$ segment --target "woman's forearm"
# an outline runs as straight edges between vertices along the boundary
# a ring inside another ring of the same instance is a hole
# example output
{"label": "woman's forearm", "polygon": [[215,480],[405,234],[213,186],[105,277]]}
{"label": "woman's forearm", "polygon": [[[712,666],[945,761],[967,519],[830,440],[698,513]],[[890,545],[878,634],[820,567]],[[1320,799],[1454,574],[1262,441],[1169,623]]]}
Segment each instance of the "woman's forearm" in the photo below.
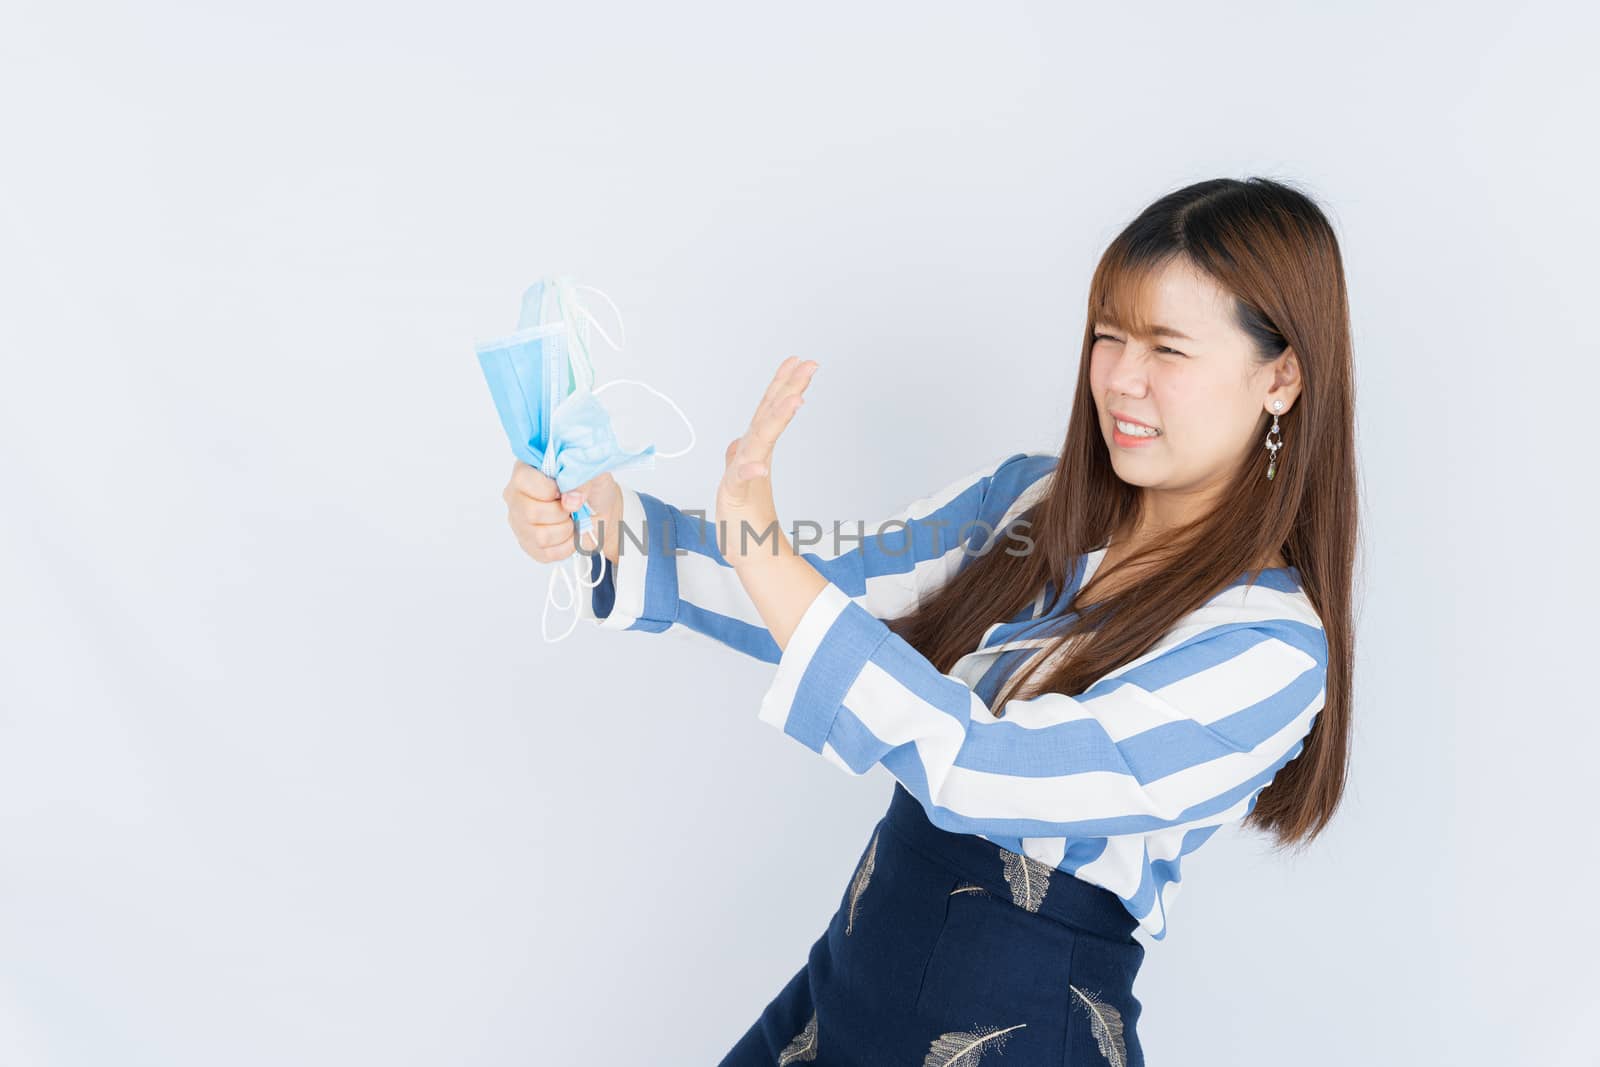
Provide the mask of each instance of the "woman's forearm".
{"label": "woman's forearm", "polygon": [[758,553],[739,563],[735,568],[749,596],[778,647],[785,648],[804,614],[828,582],[818,570],[789,547],[783,538],[777,553]]}

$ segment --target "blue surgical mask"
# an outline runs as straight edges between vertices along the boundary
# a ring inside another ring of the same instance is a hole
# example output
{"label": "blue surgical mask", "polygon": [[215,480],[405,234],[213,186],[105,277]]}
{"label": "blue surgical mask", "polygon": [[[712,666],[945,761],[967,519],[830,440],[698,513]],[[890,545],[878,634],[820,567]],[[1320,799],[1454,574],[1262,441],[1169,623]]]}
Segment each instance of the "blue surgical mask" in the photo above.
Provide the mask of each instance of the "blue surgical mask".
{"label": "blue surgical mask", "polygon": [[[517,458],[552,478],[565,493],[603,473],[652,468],[656,459],[680,457],[694,446],[694,428],[675,403],[649,385],[633,379],[615,379],[595,390],[590,338],[591,330],[620,352],[623,342],[613,341],[578,297],[578,291],[592,291],[610,304],[621,332],[621,317],[610,298],[593,287],[574,286],[566,274],[532,284],[525,292],[517,331],[474,346],[503,427]],[[623,383],[639,385],[666,401],[690,428],[690,443],[676,453],[658,454],[652,444],[632,453],[618,442],[608,413],[596,397],[607,388]],[[577,627],[578,614],[562,637],[550,638],[547,614],[552,604],[563,610],[579,606],[576,598],[604,580],[604,569],[595,581],[588,581],[588,556],[574,552],[570,576],[558,569],[552,576],[541,621],[545,641],[562,640]],[[586,503],[575,514],[580,542],[586,534],[597,550],[600,544],[593,534],[592,511]],[[556,603],[555,590],[558,579],[565,579],[574,594],[567,604]]]}

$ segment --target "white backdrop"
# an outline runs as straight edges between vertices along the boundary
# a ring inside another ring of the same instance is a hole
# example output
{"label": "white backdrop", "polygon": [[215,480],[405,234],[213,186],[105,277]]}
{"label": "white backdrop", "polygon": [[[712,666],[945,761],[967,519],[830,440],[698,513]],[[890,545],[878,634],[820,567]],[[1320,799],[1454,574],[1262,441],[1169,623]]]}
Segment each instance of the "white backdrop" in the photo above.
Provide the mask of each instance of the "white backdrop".
{"label": "white backdrop", "polygon": [[[1592,404],[1596,383],[1593,70],[1577,5],[1026,5],[464,4],[78,5],[11,0],[0,21],[0,1060],[15,1066],[714,1064],[805,959],[893,787],[884,769],[854,780],[754,718],[772,669],[699,638],[581,631],[554,647],[537,636],[548,573],[515,546],[499,495],[512,465],[471,345],[514,326],[522,287],[557,270],[606,289],[622,305],[631,349],[602,368],[662,387],[697,421],[699,447],[628,482],[685,507],[710,504],[722,453],[784,355],[822,364],[774,468],[781,514],[875,518],[1008,450],[1056,447],[1066,425],[1090,270],[1109,238],[1155,196],[1199,178],[1258,174],[1297,181],[1325,205],[1343,241],[1354,313],[1364,502],[1354,764],[1344,810],[1308,853],[1274,857],[1264,839],[1228,830],[1189,860],[1170,936],[1150,946],[1137,986],[1153,1064],[1376,1064],[1594,1063],[1578,1011],[1595,1003],[1594,702],[1579,685],[1591,616]],[[642,390],[608,392],[627,441],[680,447],[682,426]]]}

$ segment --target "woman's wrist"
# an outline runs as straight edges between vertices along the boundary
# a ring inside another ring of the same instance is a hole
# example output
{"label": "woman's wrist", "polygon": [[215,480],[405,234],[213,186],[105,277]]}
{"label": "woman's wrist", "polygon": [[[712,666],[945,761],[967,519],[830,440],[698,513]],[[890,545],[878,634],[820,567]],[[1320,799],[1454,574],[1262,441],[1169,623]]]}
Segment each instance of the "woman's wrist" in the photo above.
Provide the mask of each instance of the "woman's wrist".
{"label": "woman's wrist", "polygon": [[620,546],[623,522],[623,512],[622,503],[620,497],[611,514],[607,514],[602,521],[601,527],[603,535],[601,551],[614,567],[618,564],[620,555]]}
{"label": "woman's wrist", "polygon": [[619,561],[625,508],[623,495],[624,491],[619,483],[614,492],[614,497],[598,515],[595,527],[600,540],[600,553],[615,567]]}

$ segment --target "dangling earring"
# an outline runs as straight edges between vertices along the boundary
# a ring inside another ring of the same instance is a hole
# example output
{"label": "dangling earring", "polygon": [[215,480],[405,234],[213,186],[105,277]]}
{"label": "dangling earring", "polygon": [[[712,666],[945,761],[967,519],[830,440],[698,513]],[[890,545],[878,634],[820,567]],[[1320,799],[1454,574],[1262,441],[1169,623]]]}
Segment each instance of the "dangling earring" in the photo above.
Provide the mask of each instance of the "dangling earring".
{"label": "dangling earring", "polygon": [[[1283,400],[1276,400],[1273,404],[1274,417],[1266,438],[1265,446],[1272,453],[1266,475],[1267,480],[1272,480],[1275,474],[1278,450],[1283,446],[1277,413],[1283,410]],[[1278,439],[1274,441],[1273,436],[1278,434]]]}

